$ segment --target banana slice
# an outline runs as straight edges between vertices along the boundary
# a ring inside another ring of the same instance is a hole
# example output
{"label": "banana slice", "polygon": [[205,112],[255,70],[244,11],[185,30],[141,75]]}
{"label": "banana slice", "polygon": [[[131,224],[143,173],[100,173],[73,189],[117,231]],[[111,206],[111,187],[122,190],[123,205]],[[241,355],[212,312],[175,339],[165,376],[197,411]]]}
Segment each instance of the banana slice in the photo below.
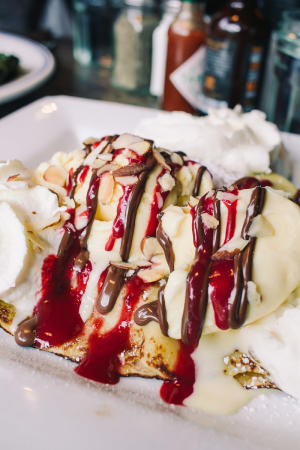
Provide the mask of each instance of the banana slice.
{"label": "banana slice", "polygon": [[3,201],[0,205],[0,271],[1,275],[0,280],[0,295],[9,289],[15,286],[18,278],[23,268],[28,251],[25,228],[10,205]]}

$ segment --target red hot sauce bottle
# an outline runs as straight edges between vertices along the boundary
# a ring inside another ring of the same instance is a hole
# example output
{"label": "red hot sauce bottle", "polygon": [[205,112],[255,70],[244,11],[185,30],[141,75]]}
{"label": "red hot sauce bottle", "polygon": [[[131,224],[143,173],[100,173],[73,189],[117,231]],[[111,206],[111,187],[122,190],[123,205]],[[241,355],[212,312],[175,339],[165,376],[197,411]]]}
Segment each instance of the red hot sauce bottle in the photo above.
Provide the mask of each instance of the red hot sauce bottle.
{"label": "red hot sauce bottle", "polygon": [[181,8],[170,27],[168,33],[168,44],[164,93],[163,97],[162,108],[168,111],[184,111],[190,113],[196,113],[199,95],[201,94],[200,85],[200,78],[203,73],[204,51],[205,36],[203,16],[203,8],[202,1],[196,0],[182,0]]}
{"label": "red hot sauce bottle", "polygon": [[262,74],[263,61],[269,33],[267,24],[264,20],[261,13],[257,8],[257,0],[250,0],[234,1],[228,0],[224,9],[213,16],[207,34],[207,47],[205,63],[203,91],[204,97],[201,110],[206,113],[209,107],[233,107],[237,104],[241,104],[246,112],[257,107]]}

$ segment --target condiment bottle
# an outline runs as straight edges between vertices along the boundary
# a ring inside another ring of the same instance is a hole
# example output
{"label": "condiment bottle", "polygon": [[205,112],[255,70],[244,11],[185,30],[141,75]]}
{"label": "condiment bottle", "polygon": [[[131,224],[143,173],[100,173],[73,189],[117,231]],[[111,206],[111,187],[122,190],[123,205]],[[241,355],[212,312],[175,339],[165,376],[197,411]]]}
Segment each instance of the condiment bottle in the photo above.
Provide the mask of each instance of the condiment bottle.
{"label": "condiment bottle", "polygon": [[282,131],[300,133],[300,9],[296,10],[283,12],[283,20],[275,38],[274,78],[272,85],[273,110],[269,118],[277,124]]}
{"label": "condiment bottle", "polygon": [[203,16],[203,6],[201,1],[197,0],[181,0],[181,7],[179,12],[169,28],[168,35],[168,44],[164,93],[163,97],[162,108],[169,111],[179,110],[191,113],[195,113],[197,110],[198,97],[201,92],[199,79],[203,70],[202,64],[203,64],[205,36]]}
{"label": "condiment bottle", "polygon": [[241,104],[245,111],[249,111],[257,106],[262,73],[263,57],[268,37],[268,27],[257,7],[257,0],[245,0],[237,1],[229,0],[223,10],[212,17],[207,34],[207,45],[203,91],[204,96],[201,110],[206,113],[209,107],[233,107],[237,104]]}
{"label": "condiment bottle", "polygon": [[161,97],[163,93],[165,77],[166,63],[167,52],[168,30],[179,10],[181,4],[180,0],[164,0],[162,3],[162,8],[163,14],[160,23],[155,29],[153,33],[152,44],[153,42],[152,53],[152,65],[151,76],[150,93],[154,96]]}
{"label": "condiment bottle", "polygon": [[112,77],[112,82],[115,87],[130,91],[134,91],[141,94],[145,94],[149,92],[151,71],[152,43],[152,36],[154,29],[158,23],[158,17],[156,9],[156,4],[154,0],[125,0],[125,4],[114,25],[114,59]]}

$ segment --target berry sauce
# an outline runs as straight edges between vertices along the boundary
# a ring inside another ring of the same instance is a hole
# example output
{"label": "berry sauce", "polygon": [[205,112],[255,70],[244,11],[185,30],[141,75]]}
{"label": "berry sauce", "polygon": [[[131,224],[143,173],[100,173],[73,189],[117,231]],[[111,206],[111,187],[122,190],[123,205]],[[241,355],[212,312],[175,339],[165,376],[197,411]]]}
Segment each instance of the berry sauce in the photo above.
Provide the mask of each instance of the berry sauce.
{"label": "berry sauce", "polygon": [[38,317],[38,323],[36,339],[36,343],[39,347],[60,345],[76,337],[82,331],[83,323],[79,313],[80,302],[86,287],[92,267],[89,261],[82,271],[77,275],[76,282],[76,286],[72,288],[71,281],[74,272],[73,267],[74,259],[79,252],[77,243],[70,253],[68,260],[64,265],[60,264],[60,260],[54,255],[49,255],[44,261],[42,269],[42,287],[40,293],[41,297],[34,311]]}
{"label": "berry sauce", "polygon": [[150,214],[145,234],[145,236],[155,236],[158,225],[158,215],[161,211],[163,207],[165,201],[170,191],[162,191],[162,187],[158,181],[158,179],[166,173],[166,169],[163,169],[159,174],[156,179],[156,185],[154,189],[153,195],[153,199],[151,205]]}
{"label": "berry sauce", "polygon": [[[230,259],[213,261],[209,278],[209,290],[210,298],[214,311],[216,325],[221,329],[225,330],[229,328],[229,305],[231,296],[234,294],[235,283],[234,278],[234,261],[232,256]],[[227,221],[224,242],[221,244],[223,245],[233,238],[236,225],[237,204],[238,198],[230,200],[226,199],[221,200],[227,209]],[[230,193],[236,196],[238,192],[235,190]]]}
{"label": "berry sauce", "polygon": [[[194,361],[191,355],[197,346],[205,314],[205,306],[203,309],[203,302],[206,302],[206,296],[204,291],[208,289],[206,280],[213,246],[213,238],[214,230],[206,227],[202,222],[202,228],[203,232],[201,237],[197,226],[194,222],[196,222],[196,208],[192,208],[191,212],[193,219],[193,234],[194,241],[197,245],[197,256],[187,279],[187,286],[189,298],[188,327],[187,332],[190,344],[186,345],[181,340],[174,372],[175,376],[173,380],[164,382],[161,388],[160,393],[161,397],[165,402],[178,405],[183,405],[185,399],[192,394],[196,373]],[[214,201],[213,197],[204,198],[202,211],[214,216]],[[200,313],[204,310],[204,314]]]}
{"label": "berry sauce", "polygon": [[131,192],[133,188],[133,185],[123,186],[123,195],[120,197],[117,209],[117,213],[112,226],[112,232],[105,246],[105,251],[110,251],[113,249],[116,239],[123,237],[124,233],[124,226],[126,218],[126,214],[127,210],[129,197]]}
{"label": "berry sauce", "polygon": [[184,400],[192,394],[194,385],[196,372],[195,369],[195,365],[191,355],[194,349],[186,346],[180,341],[178,346],[180,346],[174,372],[175,372],[175,376],[174,380],[170,381],[166,381],[162,384],[160,392],[160,396],[166,403],[180,405],[184,405]]}
{"label": "berry sauce", "polygon": [[95,381],[107,384],[116,384],[120,378],[120,354],[130,348],[129,335],[130,337],[130,324],[135,307],[139,300],[141,294],[147,285],[137,276],[133,276],[127,283],[126,288],[126,294],[122,304],[122,308],[119,320],[115,327],[101,336],[101,330],[102,320],[96,320],[94,324],[94,330],[89,339],[89,347],[88,352],[79,365],[75,370],[77,374]]}
{"label": "berry sauce", "polygon": [[74,265],[76,257],[80,254],[83,245],[85,249],[91,222],[95,211],[95,201],[97,201],[97,195],[99,184],[99,177],[94,177],[91,181],[86,198],[88,215],[88,223],[84,229],[77,231],[74,225],[74,211],[72,212],[71,217],[65,224],[65,233],[58,252],[58,256],[50,255],[44,259],[41,274],[41,283],[40,298],[34,310],[38,318],[38,324],[36,332],[36,345],[41,347],[61,345],[66,342],[76,337],[82,330],[84,325],[79,312],[81,299],[85,291],[86,287],[92,267],[90,261],[86,261],[80,272],[74,271]]}
{"label": "berry sauce", "polygon": [[88,165],[85,165],[82,169],[79,177],[79,181],[82,185],[83,184],[86,178],[89,171],[89,167],[90,168]]}

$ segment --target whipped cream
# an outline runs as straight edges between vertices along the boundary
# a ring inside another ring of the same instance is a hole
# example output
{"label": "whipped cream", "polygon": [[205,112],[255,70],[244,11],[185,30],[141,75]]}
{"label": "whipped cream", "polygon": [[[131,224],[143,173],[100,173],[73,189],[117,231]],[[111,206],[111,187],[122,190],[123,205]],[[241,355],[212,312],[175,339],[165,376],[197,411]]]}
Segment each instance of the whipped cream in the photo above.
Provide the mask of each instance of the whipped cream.
{"label": "whipped cream", "polygon": [[[256,221],[251,231],[257,238],[253,259],[252,274],[253,284],[250,285],[250,305],[246,323],[251,323],[269,314],[278,308],[298,286],[300,281],[300,247],[294,243],[300,241],[300,210],[298,206],[271,188],[266,188],[266,196],[263,211]],[[171,206],[165,210],[162,220],[163,228],[171,240],[175,259],[174,264],[174,274],[168,279],[165,291],[165,298],[168,324],[171,330],[177,330],[177,335],[172,331],[172,337],[181,338],[180,329],[182,318],[183,306],[185,302],[185,289],[179,289],[176,276],[183,278],[181,271],[185,271],[187,275],[195,258],[192,234],[192,221],[189,208],[181,208],[177,206]],[[243,248],[247,242],[241,239],[241,232],[247,209],[253,189],[245,189],[238,192],[237,212],[234,236],[222,248],[222,243],[225,238],[225,232],[227,225],[227,209],[222,200],[220,209],[221,215],[220,251],[225,250],[230,251]],[[204,334],[218,331],[211,302],[209,300],[204,329]],[[257,300],[262,297],[262,301]]]}
{"label": "whipped cream", "polygon": [[60,221],[63,208],[59,207],[57,195],[52,192],[44,186],[34,186],[32,180],[32,174],[30,170],[25,168],[20,161],[13,160],[0,164],[0,265],[1,269],[0,286],[1,299],[15,306],[16,312],[11,330],[15,330],[17,324],[26,317],[30,315],[37,300],[37,295],[40,285],[40,273],[43,260],[51,251],[56,253],[62,231],[49,227]]}
{"label": "whipped cream", "polygon": [[189,157],[206,165],[213,174],[217,183],[228,185],[243,176],[254,173],[270,172],[271,153],[278,151],[281,141],[280,133],[275,125],[266,121],[266,116],[263,112],[256,110],[244,114],[239,106],[234,109],[228,109],[210,110],[208,116],[198,118],[183,112],[160,113],[155,117],[141,120],[136,129],[136,133],[146,136],[154,140],[159,146],[177,151],[185,151]]}

